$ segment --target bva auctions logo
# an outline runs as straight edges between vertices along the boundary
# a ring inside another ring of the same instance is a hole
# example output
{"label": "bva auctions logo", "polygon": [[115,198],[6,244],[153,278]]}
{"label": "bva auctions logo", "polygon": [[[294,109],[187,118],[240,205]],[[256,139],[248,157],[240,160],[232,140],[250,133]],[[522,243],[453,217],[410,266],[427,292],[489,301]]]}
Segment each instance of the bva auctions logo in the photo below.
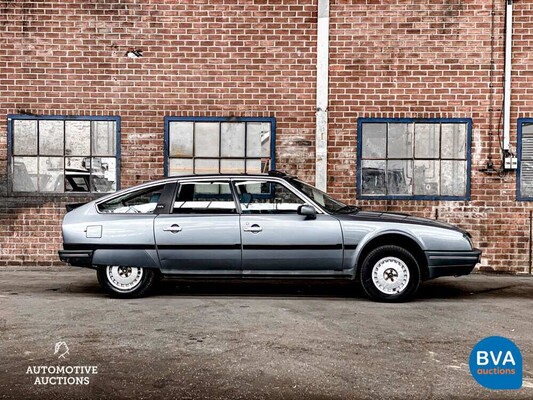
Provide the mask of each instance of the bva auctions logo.
{"label": "bva auctions logo", "polygon": [[[58,357],[58,359],[62,359],[61,358],[65,359],[65,355],[68,354],[69,354],[69,349],[66,343],[67,342],[60,341],[55,344],[55,347],[54,354],[59,354]],[[60,349],[64,348],[63,349],[63,350]]]}
{"label": "bva auctions logo", "polygon": [[477,343],[474,347],[470,355],[469,361],[470,371],[475,380],[481,385],[490,389],[520,389],[522,385],[522,357],[519,349],[512,341],[506,338],[498,336],[493,336],[484,339]]}

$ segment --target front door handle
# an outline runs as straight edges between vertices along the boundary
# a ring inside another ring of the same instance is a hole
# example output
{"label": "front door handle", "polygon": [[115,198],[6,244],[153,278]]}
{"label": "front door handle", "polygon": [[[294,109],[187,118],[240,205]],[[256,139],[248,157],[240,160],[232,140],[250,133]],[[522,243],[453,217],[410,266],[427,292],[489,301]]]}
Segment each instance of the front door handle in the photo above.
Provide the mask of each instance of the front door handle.
{"label": "front door handle", "polygon": [[257,233],[262,231],[262,226],[261,228],[258,224],[254,224],[250,226],[245,226],[243,229],[243,230],[248,232]]}
{"label": "front door handle", "polygon": [[163,231],[165,231],[173,233],[177,233],[181,231],[182,231],[182,229],[179,225],[175,224],[172,225],[168,227],[164,228],[163,227]]}

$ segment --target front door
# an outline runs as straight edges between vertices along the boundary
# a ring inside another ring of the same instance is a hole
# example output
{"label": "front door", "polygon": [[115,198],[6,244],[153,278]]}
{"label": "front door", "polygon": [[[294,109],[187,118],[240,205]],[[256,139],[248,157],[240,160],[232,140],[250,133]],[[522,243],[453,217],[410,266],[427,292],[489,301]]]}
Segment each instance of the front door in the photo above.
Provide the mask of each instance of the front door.
{"label": "front door", "polygon": [[161,214],[156,217],[154,225],[156,243],[162,272],[168,274],[200,274],[241,275],[241,246],[239,218],[233,196],[230,189],[229,181],[206,181],[199,180],[180,183],[169,214]]}
{"label": "front door", "polygon": [[263,180],[238,180],[234,181],[241,208],[241,231],[243,248],[242,259],[243,274],[273,274],[310,273],[329,272],[342,269],[343,246],[340,222],[334,217],[324,214],[318,213],[315,219],[297,214],[298,207],[307,202],[284,183],[274,180],[265,179]]}

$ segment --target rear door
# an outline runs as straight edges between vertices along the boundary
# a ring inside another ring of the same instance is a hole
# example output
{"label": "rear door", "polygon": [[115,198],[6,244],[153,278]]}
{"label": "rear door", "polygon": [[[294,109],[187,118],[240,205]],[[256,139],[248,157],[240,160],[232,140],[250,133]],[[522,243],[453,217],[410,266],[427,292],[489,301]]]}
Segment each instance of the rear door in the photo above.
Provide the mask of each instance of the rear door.
{"label": "rear door", "polygon": [[319,212],[314,219],[297,214],[298,206],[306,204],[306,200],[294,191],[286,182],[268,179],[236,180],[234,182],[241,210],[241,232],[243,247],[242,266],[244,274],[265,274],[280,275],[297,273],[303,275],[329,272],[342,269],[343,249],[343,241],[340,223],[336,218]]}
{"label": "rear door", "polygon": [[177,188],[176,194],[171,205],[170,214],[159,214],[156,218],[154,224],[155,238],[162,272],[169,274],[202,274],[241,275],[241,244],[239,220],[239,216],[231,189],[229,180],[221,180],[200,180],[180,182]]}

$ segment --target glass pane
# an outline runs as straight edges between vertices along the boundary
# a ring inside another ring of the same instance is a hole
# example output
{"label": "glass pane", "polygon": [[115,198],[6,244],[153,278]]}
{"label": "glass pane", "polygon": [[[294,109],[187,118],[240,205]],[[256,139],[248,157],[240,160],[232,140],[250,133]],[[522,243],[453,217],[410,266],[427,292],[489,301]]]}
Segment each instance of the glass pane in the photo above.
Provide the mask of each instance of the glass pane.
{"label": "glass pane", "polygon": [[92,121],[92,153],[96,156],[116,156],[116,121]]}
{"label": "glass pane", "polygon": [[217,159],[197,159],[195,160],[195,164],[194,173],[197,174],[204,174],[219,173],[219,160]]}
{"label": "glass pane", "polygon": [[283,185],[278,183],[266,181],[247,181],[236,183],[236,186],[243,213],[278,214],[295,214],[299,206],[304,204],[304,200],[299,197]]}
{"label": "glass pane", "polygon": [[13,120],[13,155],[37,155],[37,120]]}
{"label": "glass pane", "polygon": [[245,160],[243,159],[234,159],[228,160],[222,159],[221,161],[220,168],[220,172],[223,173],[228,173],[237,174],[244,173],[245,171]]}
{"label": "glass pane", "polygon": [[39,120],[39,155],[63,155],[64,135],[64,122],[55,120]]}
{"label": "glass pane", "polygon": [[71,170],[80,170],[84,172],[88,172],[90,167],[90,158],[88,157],[66,157],[65,160],[66,163],[65,166],[66,171]]}
{"label": "glass pane", "polygon": [[412,158],[413,138],[413,133],[414,125],[405,123],[390,123],[388,133],[388,158]]}
{"label": "glass pane", "polygon": [[38,188],[37,182],[38,172],[38,157],[13,157],[13,191],[18,192],[36,192]]}
{"label": "glass pane", "polygon": [[219,157],[219,124],[216,122],[197,122],[195,125],[195,157]]}
{"label": "glass pane", "polygon": [[415,158],[439,158],[439,124],[415,123]]}
{"label": "glass pane", "polygon": [[65,155],[80,156],[90,156],[90,121],[65,121]]}
{"label": "glass pane", "polygon": [[438,160],[414,161],[414,168],[413,191],[415,195],[435,196],[439,195],[439,175],[440,177],[439,169],[440,165]]}
{"label": "glass pane", "polygon": [[466,161],[451,161],[443,160],[441,163],[441,196],[466,196],[466,170],[467,166]]}
{"label": "glass pane", "polygon": [[271,124],[263,122],[247,122],[247,157],[271,157],[270,142]]}
{"label": "glass pane", "polygon": [[453,158],[466,159],[466,124],[455,123],[455,124],[441,124],[442,134],[442,143],[441,158]]}
{"label": "glass pane", "polygon": [[525,123],[522,126],[522,152],[521,156],[522,160],[533,160],[533,124]]}
{"label": "glass pane", "polygon": [[55,192],[62,193],[64,190],[64,173],[63,164],[64,160],[63,157],[39,157],[39,192]]}
{"label": "glass pane", "polygon": [[245,149],[245,123],[221,123],[221,157],[244,157]]}
{"label": "glass pane", "polygon": [[383,123],[364,123],[362,126],[362,155],[363,159],[374,158],[386,158],[386,134],[387,124]]}
{"label": "glass pane", "polygon": [[386,168],[386,160],[363,160],[361,170],[362,195],[386,195],[386,178],[385,174]]}
{"label": "glass pane", "polygon": [[251,174],[257,174],[262,172],[262,164],[260,159],[250,159],[246,160],[246,173]]}
{"label": "glass pane", "polygon": [[158,203],[165,185],[158,185],[146,189],[138,190],[132,193],[128,193],[98,205],[99,211],[105,213],[142,213],[146,214],[153,213]]}
{"label": "glass pane", "polygon": [[526,197],[533,197],[533,161],[521,161],[520,190],[521,196]]}
{"label": "glass pane", "polygon": [[236,213],[235,203],[232,195],[230,187],[228,182],[197,182],[193,183],[186,183],[179,186],[178,192],[175,201],[173,211],[175,213],[214,214],[221,214]]}
{"label": "glass pane", "polygon": [[108,158],[100,157],[93,157],[91,165],[91,170],[92,174],[91,181],[91,190],[94,192],[112,192],[116,190],[116,180],[117,176],[116,163],[116,158],[106,157]]}
{"label": "glass pane", "polygon": [[412,195],[413,169],[413,162],[410,160],[389,160],[387,163],[387,195]]}
{"label": "glass pane", "polygon": [[184,158],[171,158],[169,161],[169,176],[175,176],[188,175],[193,174],[193,160]]}
{"label": "glass pane", "polygon": [[169,122],[169,143],[170,141],[169,153],[171,157],[193,157],[193,122],[185,121]]}

